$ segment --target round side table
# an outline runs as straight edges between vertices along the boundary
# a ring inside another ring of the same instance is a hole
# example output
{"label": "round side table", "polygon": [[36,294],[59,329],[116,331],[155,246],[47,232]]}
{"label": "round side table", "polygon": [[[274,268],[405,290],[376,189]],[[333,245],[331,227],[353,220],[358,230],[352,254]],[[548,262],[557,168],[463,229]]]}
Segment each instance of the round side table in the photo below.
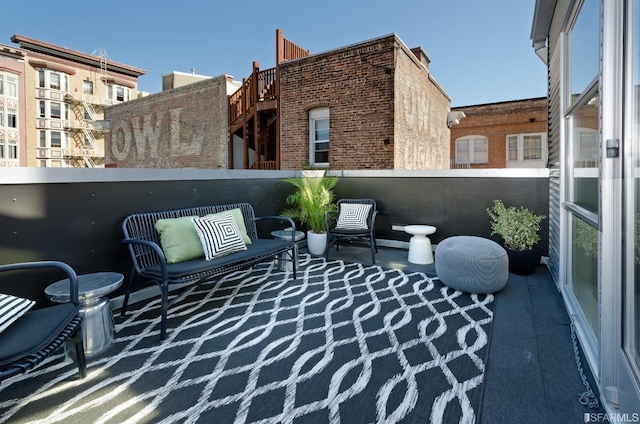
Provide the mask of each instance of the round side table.
{"label": "round side table", "polygon": [[[103,352],[111,346],[114,340],[114,322],[109,299],[107,295],[120,287],[124,278],[123,274],[112,272],[99,272],[87,274],[78,275],[79,307],[81,315],[83,319],[82,324],[83,338],[86,357],[91,357]],[[70,285],[69,279],[63,279],[48,286],[44,291],[52,301],[62,303],[70,301],[69,289]]]}
{"label": "round side table", "polygon": [[[286,252],[278,255],[275,260],[275,265],[279,271],[293,271],[293,264],[289,258]],[[286,229],[284,230],[277,230],[271,232],[272,237],[282,240],[291,240],[292,232],[291,230]],[[304,238],[304,233],[300,231],[295,231],[294,241],[297,242]],[[297,260],[298,256],[298,247],[296,242],[294,249],[295,258],[296,262],[296,269],[298,266]]]}
{"label": "round side table", "polygon": [[437,227],[425,225],[408,225],[403,228],[405,232],[412,235],[409,242],[408,262],[416,264],[432,264],[434,261],[431,243],[430,239],[426,236],[435,233]]}

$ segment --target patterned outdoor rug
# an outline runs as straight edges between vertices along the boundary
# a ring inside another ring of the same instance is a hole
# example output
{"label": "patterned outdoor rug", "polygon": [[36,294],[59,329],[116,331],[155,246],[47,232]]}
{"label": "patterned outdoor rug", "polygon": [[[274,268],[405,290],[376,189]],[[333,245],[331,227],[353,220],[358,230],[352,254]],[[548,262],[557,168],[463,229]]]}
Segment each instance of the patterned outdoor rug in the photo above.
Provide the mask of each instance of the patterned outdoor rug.
{"label": "patterned outdoor rug", "polygon": [[419,273],[410,273],[301,255],[299,278],[291,281],[289,273],[276,271],[271,264],[262,264],[204,285],[170,308],[168,339],[159,342],[159,303],[157,298],[132,308],[124,319],[116,315],[117,342],[110,350],[89,360],[88,378],[79,381],[76,365],[61,354],[29,374],[2,383],[0,394],[0,422],[81,423],[385,423],[405,422],[424,423],[473,423],[478,419],[492,317],[493,295],[466,295],[445,287],[438,280]]}

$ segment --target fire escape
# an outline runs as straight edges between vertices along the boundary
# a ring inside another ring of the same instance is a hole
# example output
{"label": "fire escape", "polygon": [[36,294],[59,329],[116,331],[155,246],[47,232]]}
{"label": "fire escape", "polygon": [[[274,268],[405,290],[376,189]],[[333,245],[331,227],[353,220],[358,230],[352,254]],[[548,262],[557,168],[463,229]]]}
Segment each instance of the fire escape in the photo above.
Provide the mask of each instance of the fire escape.
{"label": "fire escape", "polygon": [[[82,167],[93,168],[103,165],[105,154],[100,144],[104,145],[104,129],[98,121],[102,120],[103,107],[109,103],[109,99],[86,93],[70,93],[65,95],[65,99],[70,106],[72,111],[76,118],[69,122],[68,127],[71,132],[71,140],[72,146],[69,150],[68,156],[73,167]],[[107,55],[104,50],[98,49],[92,54],[99,57],[100,64],[99,77],[96,81],[104,81],[107,75]],[[99,138],[103,143],[97,142]]]}
{"label": "fire escape", "polygon": [[282,62],[308,56],[310,52],[301,48],[283,37],[282,32],[279,28],[276,32],[276,67],[260,71],[258,62],[254,61],[252,73],[248,78],[244,78],[241,87],[234,93],[228,97],[229,153],[229,165],[234,163],[234,146],[241,142],[241,149],[235,149],[236,155],[241,150],[243,169],[275,170],[280,168],[279,100],[280,89],[279,66]]}

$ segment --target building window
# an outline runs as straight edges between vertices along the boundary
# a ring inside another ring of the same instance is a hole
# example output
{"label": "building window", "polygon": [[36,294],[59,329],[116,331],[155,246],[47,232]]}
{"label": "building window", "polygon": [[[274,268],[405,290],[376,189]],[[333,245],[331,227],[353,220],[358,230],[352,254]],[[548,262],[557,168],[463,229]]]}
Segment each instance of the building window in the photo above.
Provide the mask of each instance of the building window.
{"label": "building window", "polygon": [[17,111],[14,109],[8,109],[7,120],[7,127],[13,128],[17,128]]}
{"label": "building window", "polygon": [[45,71],[43,70],[38,70],[38,87],[41,88],[45,88]]}
{"label": "building window", "polygon": [[61,133],[58,131],[52,131],[51,134],[51,147],[54,148],[60,148],[61,146]]}
{"label": "building window", "polygon": [[60,103],[56,102],[51,102],[50,107],[50,117],[53,118],[60,119],[61,117],[61,107]]}
{"label": "building window", "polygon": [[116,89],[116,100],[119,101],[125,101],[125,91],[124,87],[122,87],[118,86]]}
{"label": "building window", "polygon": [[0,127],[3,127],[5,125],[4,122],[4,108],[0,107]]}
{"label": "building window", "polygon": [[47,147],[46,131],[42,130],[40,131],[39,132],[39,147]]}
{"label": "building window", "polygon": [[60,85],[60,74],[51,72],[49,75],[50,83],[50,88],[53,89],[60,90],[61,86]]}
{"label": "building window", "polygon": [[0,95],[3,95],[4,93],[4,86],[3,75],[0,75]]}
{"label": "building window", "polygon": [[39,117],[42,118],[46,117],[46,104],[44,100],[40,100],[39,103]]}
{"label": "building window", "polygon": [[455,142],[455,164],[488,164],[488,138],[484,136],[473,135],[458,138]]}
{"label": "building window", "polygon": [[309,112],[309,129],[310,151],[310,156],[309,161],[311,165],[320,166],[329,166],[329,151],[330,115],[329,108],[317,108],[319,109],[314,109]]}
{"label": "building window", "polygon": [[18,159],[17,141],[18,140],[9,140],[8,143],[8,159]]}
{"label": "building window", "polygon": [[7,80],[7,87],[6,91],[7,91],[6,95],[10,97],[17,97],[17,79],[12,77],[8,77]]}
{"label": "building window", "polygon": [[5,159],[5,140],[1,139],[0,140],[0,159]]}
{"label": "building window", "polygon": [[84,81],[83,84],[83,93],[92,95],[93,93],[93,82],[91,81]]}
{"label": "building window", "polygon": [[507,167],[510,163],[521,162],[533,162],[531,161],[543,162],[546,155],[546,133],[531,133],[527,134],[507,135]]}

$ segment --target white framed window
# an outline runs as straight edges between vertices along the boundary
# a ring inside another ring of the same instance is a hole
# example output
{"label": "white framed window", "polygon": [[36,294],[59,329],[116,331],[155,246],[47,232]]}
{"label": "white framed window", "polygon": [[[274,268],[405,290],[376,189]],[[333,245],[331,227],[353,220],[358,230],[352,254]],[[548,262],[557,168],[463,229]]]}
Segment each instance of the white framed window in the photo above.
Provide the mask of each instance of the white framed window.
{"label": "white framed window", "polygon": [[57,131],[52,131],[51,134],[51,147],[58,148],[62,147],[62,139],[61,132]]}
{"label": "white framed window", "polygon": [[310,151],[309,164],[316,166],[329,166],[329,151],[330,129],[330,112],[329,108],[318,108],[309,111],[309,153]]}
{"label": "white framed window", "polygon": [[49,88],[50,87],[52,89],[61,90],[60,75],[59,73],[51,72],[49,76],[50,82]]}
{"label": "white framed window", "polygon": [[14,77],[7,77],[7,81],[6,94],[7,96],[16,98],[17,96],[17,79]]}
{"label": "white framed window", "polygon": [[4,75],[0,74],[0,95],[3,95],[4,93],[4,81],[3,76]]}
{"label": "white framed window", "polygon": [[53,118],[60,119],[61,117],[61,104],[57,102],[51,102],[50,105],[50,117]]}
{"label": "white framed window", "polygon": [[477,135],[469,135],[467,136],[460,137],[455,140],[455,164],[488,164],[488,137]]}
{"label": "white framed window", "polygon": [[2,107],[0,107],[0,127],[1,127],[5,126],[4,113],[4,108]]}
{"label": "white framed window", "polygon": [[93,83],[94,82],[85,80],[84,82],[83,80],[83,93],[86,94],[92,95],[93,93]]}
{"label": "white framed window", "polygon": [[507,135],[506,140],[506,167],[541,167],[546,166],[547,146],[547,133],[524,133],[518,134]]}
{"label": "white framed window", "polygon": [[18,159],[18,144],[17,140],[9,140],[8,143],[8,159]]}

